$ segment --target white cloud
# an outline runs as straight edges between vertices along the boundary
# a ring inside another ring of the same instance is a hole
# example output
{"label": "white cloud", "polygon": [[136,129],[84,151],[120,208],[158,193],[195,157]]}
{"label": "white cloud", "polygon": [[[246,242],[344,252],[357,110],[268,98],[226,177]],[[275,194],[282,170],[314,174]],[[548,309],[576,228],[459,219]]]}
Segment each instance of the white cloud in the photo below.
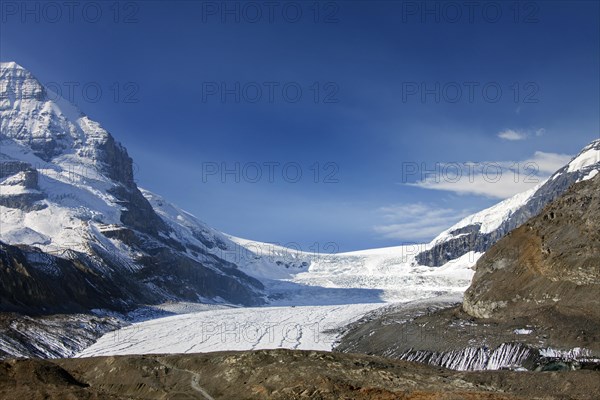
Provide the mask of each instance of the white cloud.
{"label": "white cloud", "polygon": [[411,204],[397,204],[379,208],[378,213],[382,215],[384,223],[373,227],[373,230],[385,238],[391,239],[404,240],[408,239],[418,241],[431,239],[466,216],[471,213],[466,210],[459,210],[437,207],[421,203],[415,203]]}
{"label": "white cloud", "polygon": [[512,129],[508,129],[498,133],[498,137],[505,140],[514,141],[525,140],[528,136],[525,132],[513,130]]}
{"label": "white cloud", "polygon": [[549,153],[538,151],[536,151],[533,157],[520,164],[524,165],[528,163],[533,165],[537,168],[538,174],[543,176],[552,174],[562,167],[569,163],[572,158],[573,157],[570,155],[553,153]]}
{"label": "white cloud", "polygon": [[[535,136],[539,137],[544,135],[546,129],[542,128],[532,130],[524,130],[518,129],[520,130],[507,129],[502,131],[497,134],[498,137],[504,140],[513,141],[518,141],[525,140],[531,136]],[[519,112],[519,108],[517,112]]]}
{"label": "white cloud", "polygon": [[474,163],[470,162],[464,163],[447,163],[438,165],[433,171],[429,171],[420,181],[408,185],[434,190],[448,191],[460,194],[466,194],[477,195],[501,199],[507,198],[524,191],[544,181],[557,170],[568,163],[572,157],[568,155],[537,151],[528,159],[521,161],[503,161]]}
{"label": "white cloud", "polygon": [[413,185],[426,189],[446,191],[450,191],[459,194],[468,194],[477,195],[502,199],[510,197],[535,185],[535,183],[526,186],[521,182],[516,181],[506,173],[497,175],[494,171],[484,174],[478,174],[473,176],[468,179],[461,179],[456,182],[447,181],[443,179],[440,181],[431,178]]}

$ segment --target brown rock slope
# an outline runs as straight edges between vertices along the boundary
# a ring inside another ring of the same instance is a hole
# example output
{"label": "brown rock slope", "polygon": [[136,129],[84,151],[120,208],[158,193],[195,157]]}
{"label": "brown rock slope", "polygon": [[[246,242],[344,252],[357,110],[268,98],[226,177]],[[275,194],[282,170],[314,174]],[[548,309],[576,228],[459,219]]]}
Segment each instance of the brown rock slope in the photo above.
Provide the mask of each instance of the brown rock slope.
{"label": "brown rock slope", "polygon": [[249,352],[229,352],[187,355],[168,355],[129,356],[54,360],[13,360],[0,363],[0,398],[5,399],[275,399],[333,399],[467,400],[595,399],[595,393],[600,392],[598,373],[591,371],[577,371],[565,373],[535,373],[502,371],[461,373],[408,362],[396,361],[370,356],[310,351],[262,350]]}
{"label": "brown rock slope", "polygon": [[337,351],[370,354],[415,361],[462,370],[517,368],[535,370],[579,368],[599,369],[600,350],[600,173],[595,178],[575,184],[559,198],[545,207],[541,213],[497,242],[477,263],[474,279],[464,298],[462,305],[441,299],[390,307],[385,313],[377,312],[366,316],[349,327],[337,347]]}
{"label": "brown rock slope", "polygon": [[534,320],[555,320],[558,326],[570,326],[595,337],[586,338],[585,342],[600,342],[600,338],[597,334],[600,321],[600,174],[591,180],[575,184],[561,197],[547,206],[541,213],[510,233],[489,250],[478,262],[474,279],[464,298],[463,309],[474,317],[508,320],[529,315]]}

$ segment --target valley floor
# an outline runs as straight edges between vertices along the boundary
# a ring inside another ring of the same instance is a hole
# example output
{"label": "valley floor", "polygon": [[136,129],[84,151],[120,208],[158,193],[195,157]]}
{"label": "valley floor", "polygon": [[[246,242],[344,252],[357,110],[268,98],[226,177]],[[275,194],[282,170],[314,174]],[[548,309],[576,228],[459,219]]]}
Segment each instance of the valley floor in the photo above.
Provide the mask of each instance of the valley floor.
{"label": "valley floor", "polygon": [[333,399],[466,400],[551,400],[568,399],[595,400],[600,392],[600,371],[545,372],[541,373],[501,371],[459,372],[408,362],[363,355],[281,349],[238,352],[226,352],[180,355],[149,355],[50,360],[12,360],[0,362],[0,398],[5,399],[193,399]]}

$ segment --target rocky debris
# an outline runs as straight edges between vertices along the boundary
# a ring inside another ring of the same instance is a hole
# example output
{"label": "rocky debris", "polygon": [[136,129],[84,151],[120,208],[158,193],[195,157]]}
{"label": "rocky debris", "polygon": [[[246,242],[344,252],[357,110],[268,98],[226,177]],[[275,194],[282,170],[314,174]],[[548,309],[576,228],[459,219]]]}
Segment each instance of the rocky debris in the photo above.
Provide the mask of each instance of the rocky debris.
{"label": "rocky debris", "polygon": [[476,319],[463,311],[460,304],[435,300],[428,300],[390,307],[386,310],[368,314],[350,326],[334,350],[338,352],[372,354],[402,360],[415,361],[457,370],[518,370],[541,371],[550,368],[561,362],[565,364],[563,369],[600,369],[600,350],[596,336],[589,330],[583,335],[570,324],[580,322],[546,316],[538,318],[523,316],[505,321]]}
{"label": "rocky debris", "polygon": [[415,363],[390,360],[371,356],[280,349],[245,352],[224,352],[186,355],[153,355],[54,360],[11,360],[0,363],[0,397],[8,399],[38,398],[59,399],[69,398],[88,399],[102,398],[137,399],[333,399],[471,400],[592,399],[600,390],[600,372],[586,371],[534,373],[503,371],[462,373]]}
{"label": "rocky debris", "polygon": [[0,395],[6,399],[29,399],[33,400],[50,399],[72,399],[95,400],[105,399],[109,400],[124,399],[128,397],[117,396],[106,393],[95,391],[86,384],[78,381],[64,369],[53,363],[39,360],[33,361],[13,360],[0,365]]}

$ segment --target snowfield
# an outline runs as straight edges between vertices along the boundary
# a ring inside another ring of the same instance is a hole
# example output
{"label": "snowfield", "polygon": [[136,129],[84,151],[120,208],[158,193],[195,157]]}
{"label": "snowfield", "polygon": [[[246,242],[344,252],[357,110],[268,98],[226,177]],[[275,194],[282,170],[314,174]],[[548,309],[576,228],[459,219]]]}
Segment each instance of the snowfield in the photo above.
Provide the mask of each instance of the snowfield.
{"label": "snowfield", "polygon": [[[336,254],[318,254],[298,251],[266,243],[253,242],[228,235],[228,239],[237,244],[240,249],[252,249],[251,253],[229,259],[238,265],[243,272],[260,280],[270,295],[269,304],[280,306],[315,305],[329,305],[371,303],[404,302],[451,293],[462,293],[469,285],[474,272],[472,269],[482,253],[470,252],[440,267],[419,266],[414,257],[431,245],[425,244],[416,244]],[[219,254],[227,260],[227,254]]]}

